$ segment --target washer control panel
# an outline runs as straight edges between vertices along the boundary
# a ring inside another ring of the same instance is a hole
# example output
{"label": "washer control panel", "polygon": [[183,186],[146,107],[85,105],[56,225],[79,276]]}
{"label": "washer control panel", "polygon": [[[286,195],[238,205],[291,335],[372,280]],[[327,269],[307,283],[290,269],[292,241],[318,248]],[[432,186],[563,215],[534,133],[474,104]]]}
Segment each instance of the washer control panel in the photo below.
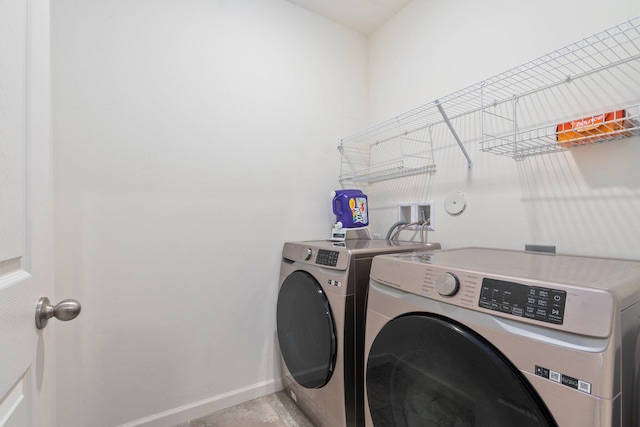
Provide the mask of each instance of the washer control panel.
{"label": "washer control panel", "polygon": [[[371,281],[409,293],[458,307],[489,314],[494,316],[592,337],[609,337],[612,330],[617,299],[626,289],[614,293],[612,283],[604,279],[626,269],[632,270],[640,281],[640,263],[616,260],[556,255],[552,256],[533,254],[524,252],[475,248],[457,250],[428,252],[416,252],[376,256],[373,260],[370,275]],[[619,286],[627,286],[623,280],[615,289]]]}
{"label": "washer control panel", "polygon": [[527,286],[522,284],[488,278],[484,277],[482,281],[478,306],[483,308],[540,321],[562,325],[564,320],[564,315],[567,292],[555,289],[536,286]]}

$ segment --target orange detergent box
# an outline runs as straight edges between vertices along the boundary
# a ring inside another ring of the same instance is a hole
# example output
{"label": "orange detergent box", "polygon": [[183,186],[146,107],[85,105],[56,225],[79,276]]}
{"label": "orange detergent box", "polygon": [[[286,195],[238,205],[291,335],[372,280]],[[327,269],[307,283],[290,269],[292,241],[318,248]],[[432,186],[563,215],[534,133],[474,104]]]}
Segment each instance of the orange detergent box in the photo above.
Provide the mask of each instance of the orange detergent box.
{"label": "orange detergent box", "polygon": [[631,136],[631,132],[624,132],[623,130],[630,127],[630,123],[626,120],[626,110],[615,111],[583,118],[560,124],[557,125],[556,130],[557,142],[564,147],[569,147],[588,143],[592,143],[622,136]]}

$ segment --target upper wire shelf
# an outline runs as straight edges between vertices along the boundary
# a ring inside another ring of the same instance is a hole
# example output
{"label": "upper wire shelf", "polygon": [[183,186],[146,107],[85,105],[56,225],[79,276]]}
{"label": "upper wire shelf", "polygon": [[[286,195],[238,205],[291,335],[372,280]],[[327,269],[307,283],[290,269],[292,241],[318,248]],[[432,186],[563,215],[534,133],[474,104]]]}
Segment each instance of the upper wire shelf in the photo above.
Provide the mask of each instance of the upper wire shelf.
{"label": "upper wire shelf", "polygon": [[[640,16],[627,21],[487,79],[353,134],[338,140],[338,147],[342,154],[351,144],[376,146],[442,123],[447,124],[471,166],[471,162],[450,121],[472,114],[486,114],[497,107],[531,95],[582,80],[614,68],[623,69],[623,74],[640,75]],[[552,143],[553,136],[538,137],[540,130],[521,131],[515,118],[512,127],[502,136],[490,136],[483,127],[480,131],[481,151],[521,158],[525,156],[567,149]],[[524,141],[530,146],[522,152]],[[368,162],[362,170],[371,166]],[[510,144],[520,144],[516,148]]]}
{"label": "upper wire shelf", "polygon": [[640,60],[640,16],[619,25],[612,27],[594,35],[545,55],[479,83],[482,88],[484,100],[490,103],[501,102],[528,95],[579,79],[607,69]]}

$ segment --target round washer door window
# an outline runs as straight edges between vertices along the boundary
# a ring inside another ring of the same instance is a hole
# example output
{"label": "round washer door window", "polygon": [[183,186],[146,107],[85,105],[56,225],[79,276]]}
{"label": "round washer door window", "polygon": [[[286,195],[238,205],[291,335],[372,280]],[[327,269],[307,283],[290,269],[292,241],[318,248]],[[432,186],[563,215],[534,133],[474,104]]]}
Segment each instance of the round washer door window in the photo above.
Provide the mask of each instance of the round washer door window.
{"label": "round washer door window", "polygon": [[280,288],[277,305],[277,332],[281,353],[288,369],[298,384],[307,388],[318,388],[324,386],[329,380],[333,372],[336,356],[336,337],[334,321],[328,299],[316,279],[309,273],[302,271],[295,271],[286,278]]}
{"label": "round washer door window", "polygon": [[412,314],[397,318],[386,324],[375,339],[368,357],[366,375],[366,389],[372,419],[375,426],[397,426],[514,427],[531,427],[558,426],[537,393],[513,364],[489,342],[465,326],[447,318],[428,314]]}

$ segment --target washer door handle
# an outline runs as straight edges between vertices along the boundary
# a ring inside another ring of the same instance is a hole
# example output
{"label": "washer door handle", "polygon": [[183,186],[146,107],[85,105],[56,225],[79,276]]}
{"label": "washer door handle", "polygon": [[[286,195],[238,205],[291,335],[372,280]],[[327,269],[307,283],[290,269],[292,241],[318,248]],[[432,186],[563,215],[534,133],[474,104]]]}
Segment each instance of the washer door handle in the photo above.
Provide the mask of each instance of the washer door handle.
{"label": "washer door handle", "polygon": [[71,299],[67,299],[60,302],[56,306],[51,305],[49,299],[46,297],[41,297],[37,303],[35,320],[37,329],[42,329],[47,326],[48,320],[53,317],[54,317],[62,321],[68,321],[77,317],[81,310],[81,306],[78,301]]}

